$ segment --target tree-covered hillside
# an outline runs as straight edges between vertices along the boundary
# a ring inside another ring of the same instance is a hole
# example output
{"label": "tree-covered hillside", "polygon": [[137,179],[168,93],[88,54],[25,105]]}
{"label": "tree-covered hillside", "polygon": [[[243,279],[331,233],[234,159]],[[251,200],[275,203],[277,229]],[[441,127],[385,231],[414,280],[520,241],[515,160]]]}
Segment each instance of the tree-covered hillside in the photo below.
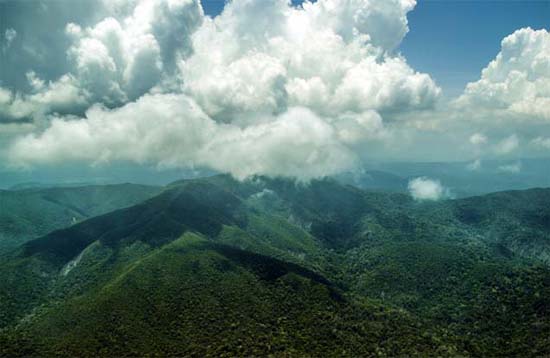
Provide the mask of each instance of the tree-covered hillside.
{"label": "tree-covered hillside", "polygon": [[129,184],[116,185],[42,188],[15,190],[0,190],[0,251],[12,248],[22,243],[46,234],[51,231],[72,225],[91,217],[136,204],[158,193],[160,188],[148,186]]}
{"label": "tree-covered hillside", "polygon": [[[208,178],[175,182],[157,196],[129,208],[102,215],[28,242],[12,253],[4,255],[0,269],[0,352],[6,356],[121,356],[152,355],[233,356],[237,355],[316,356],[541,356],[550,354],[550,267],[544,257],[526,249],[537,247],[539,253],[548,250],[546,218],[548,190],[500,193],[488,196],[431,203],[416,202],[407,195],[364,191],[327,179],[304,184],[278,179],[257,178],[242,183],[223,175]],[[523,240],[510,241],[510,235],[518,232],[524,233]]]}

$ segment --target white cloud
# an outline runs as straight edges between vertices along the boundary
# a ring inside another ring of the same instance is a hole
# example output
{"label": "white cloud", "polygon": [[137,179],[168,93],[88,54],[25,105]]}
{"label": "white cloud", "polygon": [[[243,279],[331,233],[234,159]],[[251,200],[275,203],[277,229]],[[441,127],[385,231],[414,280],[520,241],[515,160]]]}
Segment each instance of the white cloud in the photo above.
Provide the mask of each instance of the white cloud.
{"label": "white cloud", "polygon": [[287,112],[267,122],[249,126],[244,129],[232,126],[218,125],[216,135],[208,145],[208,149],[201,159],[206,166],[225,172],[229,172],[239,178],[243,178],[256,174],[275,176],[288,176],[306,180],[316,177],[335,174],[352,168],[355,164],[355,154],[347,147],[339,142],[334,128],[309,110],[304,108],[290,108]]}
{"label": "white cloud", "polygon": [[496,57],[482,72],[480,80],[468,84],[464,93],[456,102],[461,106],[470,110],[483,109],[496,112],[501,116],[506,115],[518,120],[545,120],[550,121],[550,34],[546,29],[534,30],[530,28],[524,28],[516,31],[502,40],[500,53]]}
{"label": "white cloud", "polygon": [[132,12],[121,20],[109,16],[91,27],[83,29],[76,24],[70,23],[66,26],[66,33],[74,42],[67,52],[74,64],[77,77],[82,85],[92,96],[92,100],[112,104],[123,103],[137,98],[147,92],[161,81],[163,73],[169,74],[178,56],[186,56],[191,52],[190,35],[202,21],[202,9],[197,0],[142,0],[137,2]]}
{"label": "white cloud", "polygon": [[29,84],[35,92],[27,94],[14,93],[7,89],[0,87],[0,122],[7,122],[28,121],[32,119],[40,118],[45,114],[50,112],[73,113],[84,110],[88,106],[87,97],[87,93],[80,88],[76,79],[71,75],[64,75],[56,81],[47,84],[42,79],[38,78],[34,72],[28,72],[27,77]]}
{"label": "white cloud", "polygon": [[304,3],[303,9],[293,7],[283,0],[275,0],[260,3],[247,0],[237,0],[228,4],[222,14],[214,19],[207,19],[192,37],[194,54],[180,65],[186,92],[195,98],[208,114],[221,121],[231,121],[250,112],[279,113],[289,106],[306,106],[320,115],[332,116],[348,111],[359,113],[366,111],[393,111],[402,112],[410,109],[431,107],[441,91],[428,75],[418,73],[411,69],[402,57],[391,55],[391,50],[402,38],[407,31],[406,13],[414,7],[415,1],[320,0],[314,3]]}
{"label": "white cloud", "polygon": [[496,154],[503,155],[508,154],[516,150],[519,146],[519,140],[517,136],[518,135],[513,134],[503,139],[494,146],[494,150]]}
{"label": "white cloud", "polygon": [[[524,156],[550,146],[544,133],[550,129],[549,105],[548,30],[520,29],[504,39],[500,53],[455,102],[438,101],[440,90],[429,75],[416,72],[399,52],[399,45],[408,31],[407,15],[415,6],[414,0],[321,0],[294,7],[286,0],[233,0],[217,18],[205,17],[198,0],[91,0],[74,10],[51,4],[49,14],[63,12],[56,20],[56,47],[27,41],[48,26],[50,21],[15,36],[8,56],[16,50],[37,61],[21,64],[20,86],[4,81],[0,90],[0,126],[19,125],[34,132],[16,141],[16,148],[41,148],[35,159],[19,150],[12,152],[12,160],[24,165],[75,160],[98,163],[121,159],[170,166],[205,166],[243,177],[256,172],[307,177],[346,170],[360,161],[392,159],[409,160],[479,158],[515,153]],[[181,109],[170,112],[183,117],[170,120],[148,106],[176,108],[174,101],[191,104],[201,113],[197,121],[193,114]],[[79,143],[70,140],[72,131],[88,134],[90,155],[81,154]],[[148,138],[147,144],[134,139],[137,127],[140,135]],[[465,164],[472,170],[479,169],[481,161]],[[85,111],[99,102],[112,110],[95,108]],[[187,121],[195,133],[195,139],[188,137]],[[170,133],[156,129],[167,124]],[[299,160],[311,167],[301,170]],[[181,143],[194,143],[196,150]],[[121,131],[129,131],[126,141]],[[0,34],[4,46],[6,33]],[[146,120],[140,111],[150,114]],[[157,134],[150,137],[146,129]]]}
{"label": "white cloud", "polygon": [[357,36],[357,34],[366,35],[372,44],[387,51],[392,51],[399,45],[408,31],[407,13],[415,8],[416,0],[395,0],[377,1],[351,0],[326,0],[314,3],[306,2],[303,6],[307,12],[311,14],[310,20],[318,27],[324,27],[328,25],[337,34],[347,41]]}
{"label": "white cloud", "polygon": [[429,75],[415,72],[395,50],[408,30],[406,14],[415,7],[415,0],[321,0],[295,8],[285,0],[256,1],[235,0],[227,4],[222,14],[214,19],[204,16],[197,0],[119,0],[107,6],[115,13],[89,27],[71,23],[65,26],[66,35],[72,42],[67,52],[73,69],[57,81],[47,82],[31,71],[27,77],[34,93],[21,96],[12,93],[7,97],[11,107],[18,96],[30,109],[26,114],[59,112],[70,113],[65,103],[76,104],[81,114],[92,103],[101,103],[116,109],[106,109],[99,105],[91,107],[83,118],[54,115],[47,129],[17,139],[10,151],[10,160],[19,165],[73,161],[88,161],[97,165],[116,160],[128,160],[140,163],[156,163],[160,166],[207,167],[243,178],[255,174],[293,176],[304,180],[348,170],[355,165],[369,143],[391,139],[391,131],[385,126],[386,118],[432,107],[441,92]]}
{"label": "white cloud", "polygon": [[539,137],[535,138],[530,142],[534,145],[541,148],[550,149],[550,138],[546,137]]}
{"label": "white cloud", "polygon": [[39,91],[43,89],[45,85],[45,81],[38,77],[36,73],[33,71],[29,71],[26,73],[26,77],[29,84],[33,91]]}
{"label": "white cloud", "polygon": [[94,103],[102,103],[111,106],[118,106],[136,99],[162,83],[177,77],[174,73],[176,60],[181,59],[189,55],[191,51],[190,35],[202,23],[203,11],[198,0],[123,0],[106,7],[117,10],[114,17],[108,16],[92,26],[84,28],[74,23],[65,24],[65,33],[71,44],[67,50],[67,56],[71,65],[67,73],[47,83],[38,74],[31,70],[26,73],[32,93],[13,93],[13,101],[0,108],[0,121],[14,121],[24,119],[41,118],[45,114],[56,112],[79,114]]}
{"label": "white cloud", "polygon": [[3,50],[6,51],[9,49],[12,43],[15,39],[17,37],[17,33],[15,29],[11,28],[9,28],[5,30],[4,37],[4,41]]}
{"label": "white cloud", "polygon": [[449,191],[441,184],[439,180],[435,180],[424,177],[419,177],[409,181],[408,188],[411,195],[415,200],[429,200],[433,201],[442,199],[449,196]]}
{"label": "white cloud", "polygon": [[308,109],[300,108],[291,108],[283,114],[244,128],[229,124],[218,123],[212,120],[189,98],[183,95],[158,94],[143,96],[137,101],[115,110],[110,110],[97,106],[87,111],[85,119],[54,119],[50,127],[40,135],[31,134],[21,138],[11,147],[10,156],[14,164],[23,166],[38,163],[60,163],[70,161],[89,161],[97,165],[116,160],[128,160],[140,163],[156,163],[162,167],[207,167],[224,172],[229,172],[240,179],[257,174],[294,177],[304,180],[337,173],[353,167],[356,155],[339,141],[335,129]]}
{"label": "white cloud", "polygon": [[487,136],[481,133],[475,133],[471,135],[469,139],[470,143],[476,146],[487,144],[488,140]]}
{"label": "white cloud", "polygon": [[471,171],[477,171],[481,169],[482,165],[482,163],[480,159],[477,159],[467,165],[466,168]]}
{"label": "white cloud", "polygon": [[521,166],[522,168],[521,162],[518,161],[518,162],[511,164],[499,166],[498,169],[499,171],[509,173],[519,173],[521,170]]}
{"label": "white cloud", "polygon": [[0,103],[1,105],[5,105],[11,102],[12,98],[12,92],[7,89],[0,87]]}
{"label": "white cloud", "polygon": [[40,134],[30,134],[17,140],[11,150],[11,157],[16,164],[53,163],[80,160],[90,161],[96,164],[113,160],[124,159],[142,163],[153,161],[163,164],[174,160],[174,154],[183,160],[187,158],[192,159],[208,137],[212,135],[213,124],[192,101],[178,95],[154,95],[145,96],[136,102],[111,111],[100,106],[94,106],[87,111],[85,119],[58,117],[52,120],[50,127]]}

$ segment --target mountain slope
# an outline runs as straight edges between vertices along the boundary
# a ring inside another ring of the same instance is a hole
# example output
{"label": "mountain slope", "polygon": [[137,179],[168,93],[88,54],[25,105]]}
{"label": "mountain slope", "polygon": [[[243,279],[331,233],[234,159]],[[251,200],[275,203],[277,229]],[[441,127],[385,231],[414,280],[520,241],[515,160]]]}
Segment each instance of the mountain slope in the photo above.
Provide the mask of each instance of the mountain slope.
{"label": "mountain slope", "polygon": [[40,337],[25,341],[24,334],[3,338],[6,353],[18,352],[17,345],[24,345],[33,354],[43,355],[90,356],[141,356],[151,354],[169,356],[244,356],[268,354],[306,356],[332,355],[345,356],[371,355],[377,351],[384,355],[417,354],[439,351],[443,354],[453,352],[453,347],[445,347],[429,334],[421,335],[418,330],[429,332],[405,314],[374,307],[353,305],[343,300],[323,278],[298,266],[225,246],[211,243],[193,234],[186,234],[181,238],[143,257],[130,265],[100,288],[69,300],[49,311],[37,313],[31,324],[22,324],[18,329],[28,337]]}
{"label": "mountain slope", "polygon": [[550,189],[530,189],[522,191],[510,191],[502,192],[439,203],[431,207],[425,212],[429,217],[439,221],[447,220],[457,227],[463,227],[469,231],[471,235],[495,249],[504,256],[513,256],[539,260],[550,266]]}
{"label": "mountain slope", "polygon": [[62,228],[92,217],[135,204],[159,193],[160,188],[148,186],[129,184],[119,185],[91,186],[78,187],[14,190],[0,190],[0,251],[13,248],[22,243],[46,234],[51,231]]}

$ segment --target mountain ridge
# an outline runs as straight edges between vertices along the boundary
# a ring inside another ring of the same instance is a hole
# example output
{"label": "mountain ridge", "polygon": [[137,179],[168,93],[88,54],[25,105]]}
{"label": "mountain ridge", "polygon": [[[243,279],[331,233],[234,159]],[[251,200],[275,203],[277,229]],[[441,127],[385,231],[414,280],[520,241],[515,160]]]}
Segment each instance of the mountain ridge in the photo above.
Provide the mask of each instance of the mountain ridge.
{"label": "mountain ridge", "polygon": [[109,212],[119,208],[131,206],[160,192],[161,188],[134,184],[118,184],[101,186],[93,185],[89,186],[61,188],[62,187],[24,189],[15,191],[5,190],[0,190],[0,251],[12,249],[24,242],[44,235],[51,231],[68,226],[88,218]]}

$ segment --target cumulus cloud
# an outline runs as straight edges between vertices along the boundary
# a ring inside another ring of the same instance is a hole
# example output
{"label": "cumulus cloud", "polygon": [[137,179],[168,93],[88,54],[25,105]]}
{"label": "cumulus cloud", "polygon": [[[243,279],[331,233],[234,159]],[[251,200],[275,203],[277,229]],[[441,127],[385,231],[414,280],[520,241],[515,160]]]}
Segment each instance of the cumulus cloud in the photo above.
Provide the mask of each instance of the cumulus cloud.
{"label": "cumulus cloud", "polygon": [[550,34],[546,29],[536,30],[527,27],[516,31],[502,40],[500,53],[496,57],[482,72],[480,80],[468,84],[463,95],[457,100],[458,104],[464,108],[482,109],[496,111],[501,115],[507,115],[519,120],[537,120],[550,121]]}
{"label": "cumulus cloud", "polygon": [[210,116],[222,121],[231,121],[250,112],[280,113],[288,106],[306,106],[319,114],[330,116],[348,111],[359,113],[367,111],[404,111],[415,108],[431,107],[441,91],[428,75],[418,73],[411,69],[403,58],[390,53],[408,31],[406,13],[414,7],[414,1],[397,0],[387,1],[353,1],[327,0],[304,4],[302,8],[291,7],[285,0],[275,0],[260,3],[246,0],[229,2],[223,13],[214,19],[207,19],[192,37],[194,53],[181,67],[186,92],[195,98]]}
{"label": "cumulus cloud", "polygon": [[69,57],[74,64],[77,75],[82,85],[93,97],[91,101],[120,104],[138,98],[160,82],[164,73],[173,74],[174,62],[179,58],[184,58],[191,52],[190,35],[200,25],[203,15],[200,3],[195,0],[143,0],[138,2],[130,15],[120,20],[113,17],[108,17],[91,27],[83,29],[77,24],[69,23],[66,28],[66,34],[75,41],[68,50]]}
{"label": "cumulus cloud", "polygon": [[56,112],[79,114],[94,103],[101,103],[111,107],[119,106],[136,99],[162,83],[172,81],[176,67],[175,62],[188,56],[191,52],[190,35],[202,23],[203,13],[202,8],[198,0],[125,0],[112,3],[110,8],[118,10],[92,26],[83,27],[75,23],[66,23],[65,28],[66,39],[70,44],[66,51],[68,66],[65,73],[53,80],[49,80],[47,85],[35,71],[26,72],[26,75],[31,92],[13,91],[14,102],[5,102],[0,115],[0,121],[11,121],[39,117],[44,114]]}
{"label": "cumulus cloud", "polygon": [[482,165],[482,163],[480,159],[477,159],[467,165],[466,168],[471,171],[477,171],[481,169]]}
{"label": "cumulus cloud", "polygon": [[[292,176],[305,179],[333,174],[353,168],[369,143],[391,138],[386,123],[409,111],[432,108],[441,92],[429,75],[415,72],[395,50],[409,29],[406,14],[415,7],[415,0],[321,0],[294,7],[286,0],[255,1],[237,0],[228,3],[221,15],[214,18],[205,17],[198,0],[118,0],[105,6],[113,13],[94,24],[68,23],[64,31],[70,42],[67,54],[71,70],[55,81],[42,80],[38,73],[28,72],[27,79],[32,93],[0,92],[0,101],[6,104],[5,116],[34,117],[37,113],[50,114],[47,128],[17,139],[9,151],[11,161],[21,166],[68,161],[88,161],[97,165],[115,160],[128,160],[140,163],[156,163],[160,166],[207,167],[243,178],[255,174]],[[75,106],[74,110],[64,107],[68,102]],[[78,116],[62,116],[70,112]]]}
{"label": "cumulus cloud", "polygon": [[137,101],[117,109],[110,110],[99,106],[93,107],[87,111],[85,119],[54,118],[49,128],[40,135],[30,134],[19,139],[10,150],[10,157],[16,160],[15,164],[26,165],[37,163],[58,163],[70,161],[88,161],[97,165],[114,160],[128,160],[139,163],[156,163],[162,167],[207,167],[224,172],[229,172],[238,178],[245,178],[256,174],[292,176],[305,180],[316,177],[337,173],[349,168],[354,164],[355,156],[348,148],[340,143],[333,128],[307,108],[291,108],[283,114],[244,128],[229,124],[220,124],[210,119],[194,101],[184,95],[166,94],[144,95]]}
{"label": "cumulus cloud", "polygon": [[546,137],[542,137],[540,136],[535,138],[530,142],[535,146],[540,148],[549,149],[550,149],[550,138]]}
{"label": "cumulus cloud", "polygon": [[520,172],[522,167],[521,162],[517,161],[519,162],[511,163],[513,164],[502,165],[498,167],[498,170],[502,172],[515,174]]}
{"label": "cumulus cloud", "polygon": [[425,200],[434,201],[449,197],[449,190],[444,187],[439,180],[436,180],[425,177],[419,177],[409,181],[408,186],[409,192],[414,199],[421,201]]}
{"label": "cumulus cloud", "polygon": [[10,47],[12,43],[15,39],[17,37],[17,33],[15,29],[11,28],[9,28],[5,30],[3,42],[4,42],[3,47],[2,45],[3,51],[7,51]]}
{"label": "cumulus cloud", "polygon": [[496,154],[503,155],[508,154],[516,150],[519,146],[519,140],[517,136],[518,135],[513,134],[508,137],[505,138],[500,141],[494,146],[494,150]]}
{"label": "cumulus cloud", "polygon": [[36,76],[35,72],[29,72],[27,78],[32,91],[26,94],[15,93],[5,88],[0,87],[0,122],[30,121],[50,112],[65,113],[73,113],[82,111],[88,106],[87,97],[87,93],[81,89],[75,77],[71,75],[64,75],[56,81],[47,83]]}
{"label": "cumulus cloud", "polygon": [[[182,160],[194,157],[197,150],[212,133],[212,123],[193,102],[176,95],[154,95],[146,96],[135,102],[119,108],[110,110],[97,104],[87,111],[84,119],[57,117],[53,119],[49,128],[41,134],[30,134],[17,140],[10,150],[11,157],[23,164],[44,163],[56,163],[68,161],[85,160],[98,164],[102,162],[119,159],[126,159],[141,163],[152,161],[169,164],[175,158],[169,153],[174,153],[179,149]],[[73,148],[68,152],[67,148]]]}
{"label": "cumulus cloud", "polygon": [[488,140],[487,136],[481,133],[475,133],[470,136],[469,141],[472,144],[476,146],[482,145],[486,144]]}

